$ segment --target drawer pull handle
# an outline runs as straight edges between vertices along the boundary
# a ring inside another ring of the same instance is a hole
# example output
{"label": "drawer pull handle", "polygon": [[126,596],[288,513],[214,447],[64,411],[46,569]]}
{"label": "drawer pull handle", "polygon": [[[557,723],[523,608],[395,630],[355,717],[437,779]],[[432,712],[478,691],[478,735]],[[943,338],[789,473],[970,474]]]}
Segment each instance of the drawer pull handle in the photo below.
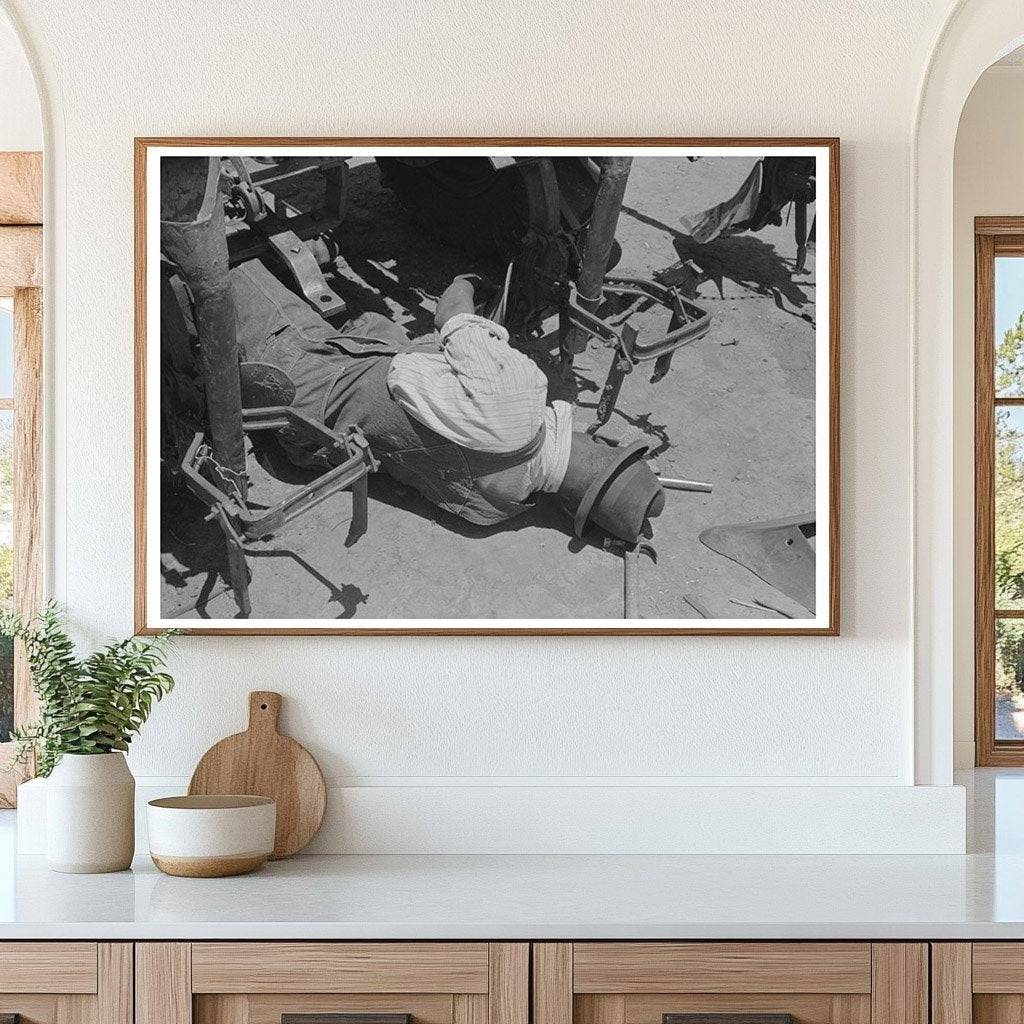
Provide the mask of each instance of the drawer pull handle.
{"label": "drawer pull handle", "polygon": [[798,1024],[792,1014],[784,1013],[664,1013],[662,1019],[662,1024]]}
{"label": "drawer pull handle", "polygon": [[[286,1013],[281,1015],[281,1024],[411,1024],[411,1014],[405,1013]],[[8,1023],[0,1020],[0,1024]]]}

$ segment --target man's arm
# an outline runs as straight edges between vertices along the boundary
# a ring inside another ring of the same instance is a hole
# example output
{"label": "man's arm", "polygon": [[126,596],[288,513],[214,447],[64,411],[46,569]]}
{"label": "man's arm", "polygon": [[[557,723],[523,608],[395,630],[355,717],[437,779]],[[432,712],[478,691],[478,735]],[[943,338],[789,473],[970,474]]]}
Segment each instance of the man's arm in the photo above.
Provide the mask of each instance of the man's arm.
{"label": "man's arm", "polygon": [[471,314],[475,312],[475,281],[478,280],[477,275],[460,275],[454,279],[439,298],[434,320],[436,328],[440,330],[452,317],[462,313],[467,313]]}
{"label": "man's arm", "polygon": [[474,313],[475,274],[457,277],[440,297],[435,317],[440,337],[440,353],[401,353],[395,356],[387,377],[390,394],[410,415],[444,437],[474,451],[513,452],[531,443],[545,423],[547,378],[529,357],[510,346],[508,331],[502,326]]}

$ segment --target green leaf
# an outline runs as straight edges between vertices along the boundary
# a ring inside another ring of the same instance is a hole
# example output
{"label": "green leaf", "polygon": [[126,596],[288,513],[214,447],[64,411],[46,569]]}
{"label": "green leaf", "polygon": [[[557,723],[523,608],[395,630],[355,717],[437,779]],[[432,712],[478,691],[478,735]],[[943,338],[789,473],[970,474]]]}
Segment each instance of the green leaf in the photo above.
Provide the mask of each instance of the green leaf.
{"label": "green leaf", "polygon": [[37,722],[11,732],[16,746],[15,762],[23,763],[34,753],[39,774],[48,776],[65,753],[98,753],[127,750],[132,737],[150,716],[154,698],[158,701],[175,686],[172,676],[163,670],[170,639],[181,631],[170,631],[148,639],[135,637],[112,642],[81,659],[77,657],[73,643],[64,627],[59,607],[51,601],[35,618],[22,622],[10,611],[0,611],[0,635],[13,637],[23,643],[35,691],[39,699],[39,716]]}

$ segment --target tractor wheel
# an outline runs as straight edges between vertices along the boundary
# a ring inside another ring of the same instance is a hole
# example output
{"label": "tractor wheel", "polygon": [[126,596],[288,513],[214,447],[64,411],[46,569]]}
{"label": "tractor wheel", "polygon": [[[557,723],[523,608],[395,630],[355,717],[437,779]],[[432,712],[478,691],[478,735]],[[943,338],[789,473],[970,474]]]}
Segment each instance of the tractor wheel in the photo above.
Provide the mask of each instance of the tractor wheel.
{"label": "tractor wheel", "polygon": [[[519,165],[496,170],[488,159],[471,157],[443,157],[427,161],[392,158],[377,158],[383,184],[391,189],[412,214],[423,229],[458,249],[507,262],[519,255],[531,221],[530,197]],[[575,235],[588,218],[596,188],[596,178],[587,162],[576,158],[554,158],[562,216],[562,226]]]}
{"label": "tractor wheel", "polygon": [[400,158],[378,158],[382,183],[393,191],[424,231],[465,252],[504,260],[511,259],[518,251],[528,223],[527,199],[521,176],[514,167],[497,172],[485,158],[441,158],[430,163],[409,164]]}

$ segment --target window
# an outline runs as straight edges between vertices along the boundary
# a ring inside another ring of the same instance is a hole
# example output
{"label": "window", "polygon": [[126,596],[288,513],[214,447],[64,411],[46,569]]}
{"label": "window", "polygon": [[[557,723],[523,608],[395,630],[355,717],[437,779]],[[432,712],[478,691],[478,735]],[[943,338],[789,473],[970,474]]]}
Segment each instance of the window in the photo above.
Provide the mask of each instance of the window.
{"label": "window", "polygon": [[976,222],[976,417],[975,426],[976,576],[976,760],[979,765],[1024,765],[1024,218],[978,218]]}
{"label": "window", "polygon": [[[0,152],[0,605],[13,608],[25,618],[39,609],[42,591],[41,524],[42,477],[40,469],[42,397],[42,159],[40,153]],[[0,807],[14,805],[17,783],[27,773],[22,767],[12,771],[13,747],[8,743],[11,726],[30,721],[35,717],[35,703],[22,650],[0,639]]]}
{"label": "window", "polygon": [[[40,476],[40,428],[42,349],[41,290],[33,287],[13,288],[13,299],[3,297],[0,291],[0,606],[12,607],[25,617],[38,609],[41,597]],[[23,770],[12,771],[13,747],[8,743],[11,726],[32,719],[34,706],[28,671],[22,655],[11,642],[0,638],[0,807],[14,804],[16,784],[24,775]]]}
{"label": "window", "polygon": [[[9,608],[13,607],[14,479],[14,325],[13,300],[0,298],[0,607]],[[0,743],[7,743],[14,721],[14,655],[13,644],[8,638],[0,638]]]}

